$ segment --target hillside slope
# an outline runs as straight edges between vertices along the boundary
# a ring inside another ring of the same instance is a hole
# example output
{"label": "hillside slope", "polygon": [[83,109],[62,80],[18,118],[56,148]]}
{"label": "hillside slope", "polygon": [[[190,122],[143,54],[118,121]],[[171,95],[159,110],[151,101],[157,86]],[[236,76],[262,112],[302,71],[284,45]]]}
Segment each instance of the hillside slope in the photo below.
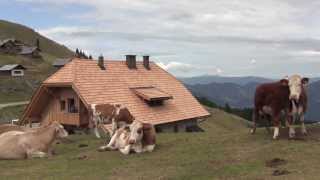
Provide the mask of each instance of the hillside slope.
{"label": "hillside slope", "polygon": [[43,53],[49,54],[56,57],[68,57],[73,55],[73,52],[68,49],[68,48],[53,41],[41,35],[32,29],[28,27],[18,24],[10,22],[3,20],[0,19],[0,39],[13,38],[20,40],[30,45],[35,45],[36,41],[36,39],[39,39],[40,43],[40,48]]}
{"label": "hillside slope", "polygon": [[23,42],[31,45],[35,45],[36,39],[39,39],[40,43],[41,54],[42,58],[30,58],[18,55],[14,55],[4,54],[0,53],[0,66],[7,64],[21,64],[27,68],[27,70],[25,73],[25,77],[21,78],[3,77],[0,76],[0,104],[3,103],[18,101],[24,101],[29,99],[33,91],[38,87],[40,83],[56,70],[52,65],[52,62],[57,58],[69,57],[73,56],[73,52],[64,46],[57,43],[43,36],[31,29],[25,26],[13,23],[6,21],[0,20],[0,39],[13,38],[23,41]]}
{"label": "hillside slope", "polygon": [[[133,154],[125,156],[116,151],[110,152],[97,152],[96,149],[106,141],[100,140],[88,135],[73,135],[69,137],[68,143],[61,143],[56,145],[56,151],[57,155],[48,159],[38,159],[22,161],[0,161],[0,166],[4,169],[10,169],[10,171],[0,171],[0,176],[12,179],[128,179],[132,180],[137,179],[235,179],[239,180],[264,179],[288,179],[292,180],[305,179],[317,180],[319,176],[320,160],[319,161],[320,152],[319,137],[302,141],[289,141],[285,136],[277,141],[272,140],[270,135],[263,129],[258,129],[257,135],[250,135],[242,119],[228,114],[219,110],[211,109],[212,117],[200,124],[205,131],[202,133],[161,133],[157,135],[157,146],[154,152],[142,154]],[[281,158],[285,162],[281,165],[273,167],[267,167],[265,162],[276,158]],[[275,172],[280,172],[283,171],[289,174],[276,177],[272,175]],[[85,144],[89,147],[79,147],[80,144]]]}

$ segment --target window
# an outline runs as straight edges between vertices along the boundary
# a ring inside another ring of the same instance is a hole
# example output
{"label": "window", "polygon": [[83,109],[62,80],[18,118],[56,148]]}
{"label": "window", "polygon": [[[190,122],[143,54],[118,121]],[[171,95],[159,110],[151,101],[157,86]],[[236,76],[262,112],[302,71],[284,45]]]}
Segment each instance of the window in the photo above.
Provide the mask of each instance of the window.
{"label": "window", "polygon": [[76,109],[75,100],[71,98],[70,98],[68,100],[68,112],[71,113],[76,113],[79,111]]}
{"label": "window", "polygon": [[12,76],[23,76],[24,74],[23,70],[12,70],[11,72]]}
{"label": "window", "polygon": [[22,74],[22,71],[15,70],[14,72],[13,70],[14,74]]}
{"label": "window", "polygon": [[60,100],[60,109],[61,111],[65,111],[65,100]]}
{"label": "window", "polygon": [[158,106],[162,106],[164,102],[162,101],[164,100],[157,100],[155,101],[145,101],[149,106],[153,107]]}

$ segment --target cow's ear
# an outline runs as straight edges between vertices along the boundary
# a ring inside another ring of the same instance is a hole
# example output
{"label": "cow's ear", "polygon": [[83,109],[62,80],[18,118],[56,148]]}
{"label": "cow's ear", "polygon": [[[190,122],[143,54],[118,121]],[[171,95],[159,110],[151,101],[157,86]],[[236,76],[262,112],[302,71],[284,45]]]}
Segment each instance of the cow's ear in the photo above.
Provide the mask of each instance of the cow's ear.
{"label": "cow's ear", "polygon": [[143,130],[146,131],[150,130],[152,127],[152,125],[148,123],[143,123]]}
{"label": "cow's ear", "polygon": [[281,79],[280,82],[283,86],[288,86],[289,82],[287,79]]}
{"label": "cow's ear", "polygon": [[309,78],[305,77],[301,79],[303,80],[301,81],[303,85],[308,85],[309,81]]}

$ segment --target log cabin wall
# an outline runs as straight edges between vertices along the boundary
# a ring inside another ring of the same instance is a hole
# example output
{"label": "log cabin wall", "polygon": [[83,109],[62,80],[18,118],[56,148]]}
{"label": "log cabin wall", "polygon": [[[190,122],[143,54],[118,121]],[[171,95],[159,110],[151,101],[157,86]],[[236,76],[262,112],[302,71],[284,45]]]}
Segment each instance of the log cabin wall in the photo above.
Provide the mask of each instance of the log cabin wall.
{"label": "log cabin wall", "polygon": [[64,88],[52,88],[48,90],[48,94],[49,93],[51,98],[47,104],[47,106],[43,111],[41,115],[42,119],[42,123],[46,124],[53,121],[58,121],[62,124],[69,125],[81,126],[80,117],[80,104],[82,104],[81,100],[79,98],[76,93],[75,93],[71,87],[66,87]]}

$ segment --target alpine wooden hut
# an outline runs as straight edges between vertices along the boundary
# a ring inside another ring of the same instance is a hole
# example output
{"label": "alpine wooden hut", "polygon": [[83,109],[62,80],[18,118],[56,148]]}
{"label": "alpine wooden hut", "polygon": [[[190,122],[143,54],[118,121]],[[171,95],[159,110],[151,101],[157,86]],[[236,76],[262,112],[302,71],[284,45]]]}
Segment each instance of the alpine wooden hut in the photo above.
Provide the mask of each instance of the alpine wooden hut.
{"label": "alpine wooden hut", "polygon": [[21,119],[21,123],[24,124],[35,122],[47,122],[56,120],[61,122],[62,124],[76,127],[87,127],[90,115],[88,109],[93,104],[121,104],[127,107],[137,120],[154,124],[159,131],[184,131],[193,126],[197,125],[198,120],[209,116],[209,113],[205,110],[185,87],[181,82],[153,62],[149,62],[149,56],[143,56],[143,61],[137,62],[135,55],[127,55],[125,61],[107,60],[98,60],[100,61],[79,59],[75,58],[42,83],[42,84],[34,94]]}

